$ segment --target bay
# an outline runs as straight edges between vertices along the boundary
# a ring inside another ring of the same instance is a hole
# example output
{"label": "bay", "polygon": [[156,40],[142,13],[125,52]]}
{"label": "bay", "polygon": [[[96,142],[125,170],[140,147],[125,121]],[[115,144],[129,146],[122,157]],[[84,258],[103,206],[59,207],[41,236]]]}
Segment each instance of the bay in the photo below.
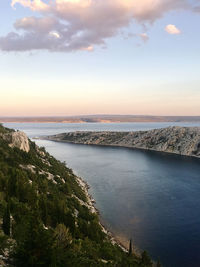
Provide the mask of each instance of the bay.
{"label": "bay", "polygon": [[[155,260],[159,257],[165,267],[200,267],[200,261],[200,170],[200,160],[198,159],[161,153],[123,148],[105,147],[78,145],[41,140],[36,140],[37,144],[44,147],[53,155],[58,159],[66,162],[69,167],[73,169],[75,173],[87,181],[90,186],[90,192],[96,201],[96,205],[100,212],[103,223],[122,241],[133,238],[135,246],[143,250],[147,250]],[[131,123],[109,124],[58,124],[6,123],[5,126],[25,131],[31,137],[78,130],[88,130],[97,131],[104,130],[117,131],[146,130],[156,128],[161,128],[174,125],[175,123]],[[181,126],[200,126],[197,124],[190,124],[176,123]]]}

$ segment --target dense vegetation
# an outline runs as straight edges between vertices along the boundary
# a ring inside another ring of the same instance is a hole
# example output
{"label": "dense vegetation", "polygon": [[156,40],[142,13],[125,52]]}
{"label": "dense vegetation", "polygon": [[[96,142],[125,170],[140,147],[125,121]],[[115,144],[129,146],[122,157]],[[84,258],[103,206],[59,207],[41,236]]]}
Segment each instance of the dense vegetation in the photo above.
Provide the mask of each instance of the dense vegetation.
{"label": "dense vegetation", "polygon": [[47,153],[44,148],[38,148],[34,143],[30,141],[30,151],[27,153],[17,148],[10,148],[8,142],[2,138],[3,134],[11,132],[0,125],[0,266],[32,267],[43,266],[59,267],[70,266],[139,266],[148,267],[152,266],[151,260],[145,251],[140,257],[134,255],[129,249],[129,253],[124,252],[118,246],[111,243],[107,235],[103,232],[96,214],[91,212],[85,204],[87,201],[86,195],[79,185],[73,172],[62,163],[58,161]]}

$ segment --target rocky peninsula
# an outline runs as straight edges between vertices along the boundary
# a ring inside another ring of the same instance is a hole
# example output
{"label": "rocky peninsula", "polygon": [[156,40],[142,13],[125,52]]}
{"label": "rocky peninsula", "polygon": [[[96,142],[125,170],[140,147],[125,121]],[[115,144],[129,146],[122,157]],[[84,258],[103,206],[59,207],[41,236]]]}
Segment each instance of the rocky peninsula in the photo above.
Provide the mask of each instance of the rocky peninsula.
{"label": "rocky peninsula", "polygon": [[41,138],[53,141],[58,141],[79,144],[95,145],[108,146],[116,146],[148,150],[171,153],[187,156],[191,156],[200,158],[200,127],[179,127],[171,127],[146,131],[124,132],[108,132],[110,131],[95,132],[81,131],[64,133],[50,136],[46,136]]}

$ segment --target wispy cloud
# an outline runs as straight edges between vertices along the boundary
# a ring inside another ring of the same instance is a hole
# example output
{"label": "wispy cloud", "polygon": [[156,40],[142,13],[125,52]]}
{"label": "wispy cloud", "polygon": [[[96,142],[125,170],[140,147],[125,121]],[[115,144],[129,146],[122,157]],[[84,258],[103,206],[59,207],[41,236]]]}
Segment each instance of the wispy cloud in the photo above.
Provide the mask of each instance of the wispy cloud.
{"label": "wispy cloud", "polygon": [[166,32],[173,35],[177,35],[181,33],[181,31],[174,25],[170,24],[166,26],[165,29]]}
{"label": "wispy cloud", "polygon": [[147,42],[149,39],[149,35],[148,37],[147,33],[142,33],[139,35],[143,42]]}
{"label": "wispy cloud", "polygon": [[[152,23],[161,17],[168,11],[180,9],[189,8],[189,0],[101,0],[57,0],[53,1],[33,0],[12,0],[11,5],[15,10],[20,5],[31,10],[36,15],[29,17],[25,17],[16,21],[14,25],[16,31],[8,33],[6,36],[0,37],[0,49],[4,51],[25,51],[45,49],[46,50],[64,52],[79,50],[84,50],[91,51],[95,45],[100,45],[105,47],[105,40],[116,35],[124,27],[128,27],[133,22],[144,24]],[[147,41],[149,36],[142,34],[140,36],[143,41]]]}

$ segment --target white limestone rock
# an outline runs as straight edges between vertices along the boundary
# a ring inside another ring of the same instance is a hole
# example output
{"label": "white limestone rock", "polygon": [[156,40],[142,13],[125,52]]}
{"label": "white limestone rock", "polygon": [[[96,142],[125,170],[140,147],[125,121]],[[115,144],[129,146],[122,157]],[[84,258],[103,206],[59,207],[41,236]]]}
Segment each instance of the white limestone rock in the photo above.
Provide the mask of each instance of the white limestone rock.
{"label": "white limestone rock", "polygon": [[9,146],[13,148],[14,147],[16,147],[28,153],[30,151],[30,147],[29,140],[27,136],[24,132],[19,131],[13,132],[12,132],[0,135],[5,140],[9,142]]}

